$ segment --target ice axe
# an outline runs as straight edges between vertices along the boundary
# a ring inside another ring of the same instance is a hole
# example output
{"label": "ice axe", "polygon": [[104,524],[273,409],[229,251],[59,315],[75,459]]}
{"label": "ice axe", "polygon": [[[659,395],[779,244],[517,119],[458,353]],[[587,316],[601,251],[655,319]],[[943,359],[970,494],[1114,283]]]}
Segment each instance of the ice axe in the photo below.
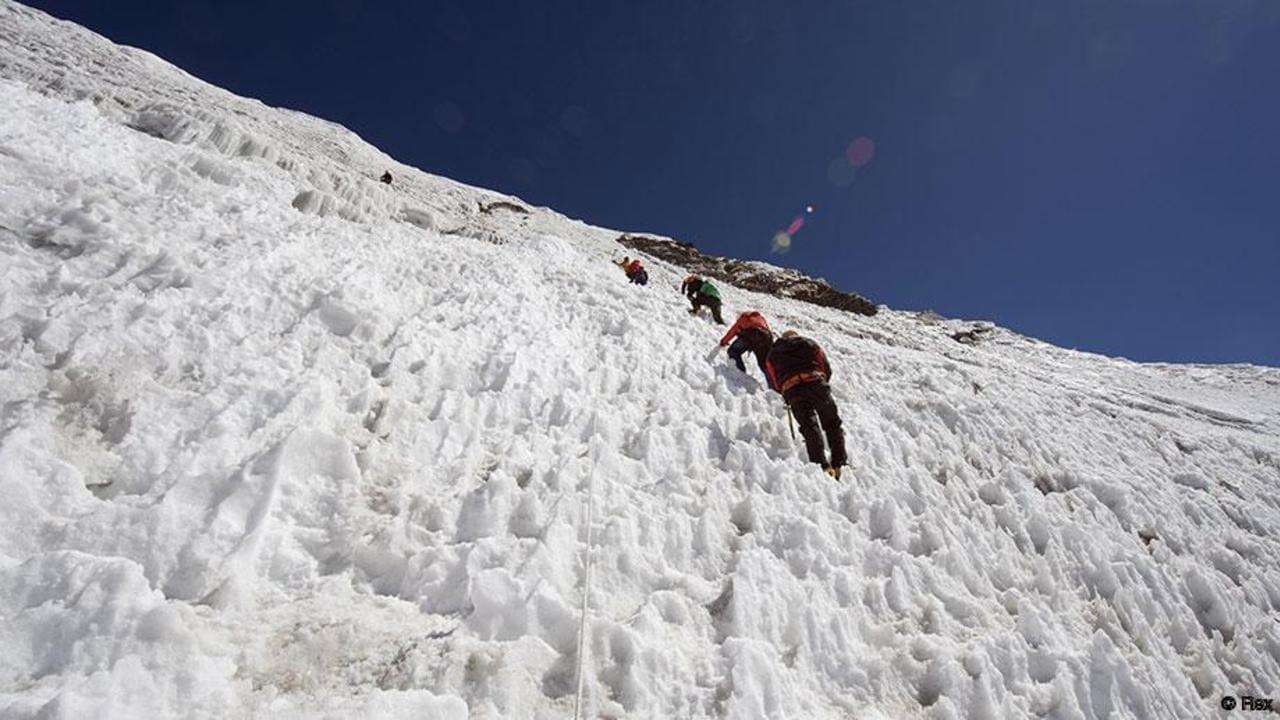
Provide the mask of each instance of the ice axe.
{"label": "ice axe", "polygon": [[789,424],[791,436],[794,442],[796,437],[793,416],[789,404],[784,404]]}

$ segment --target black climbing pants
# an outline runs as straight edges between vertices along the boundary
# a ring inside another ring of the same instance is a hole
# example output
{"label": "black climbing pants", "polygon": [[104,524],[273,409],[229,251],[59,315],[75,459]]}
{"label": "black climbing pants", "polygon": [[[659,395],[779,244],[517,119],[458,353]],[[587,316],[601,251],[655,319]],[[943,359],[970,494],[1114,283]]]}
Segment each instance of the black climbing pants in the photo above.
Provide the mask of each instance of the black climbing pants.
{"label": "black climbing pants", "polygon": [[767,338],[763,344],[755,338],[750,336],[747,331],[739,334],[728,347],[727,355],[736,365],[740,371],[746,372],[746,367],[742,358],[745,353],[751,352],[755,355],[756,361],[762,373],[767,378],[766,360],[768,355],[771,338]]}
{"label": "black climbing pants", "polygon": [[829,466],[840,467],[847,464],[847,459],[841,420],[829,387],[825,382],[812,382],[796,386],[788,391],[785,398],[803,436],[809,460],[827,467],[828,463],[823,438],[824,433],[831,453]]}
{"label": "black climbing pants", "polygon": [[725,323],[721,315],[721,299],[700,293],[696,293],[690,298],[694,315],[704,306],[710,309],[713,319],[717,324],[724,325]]}

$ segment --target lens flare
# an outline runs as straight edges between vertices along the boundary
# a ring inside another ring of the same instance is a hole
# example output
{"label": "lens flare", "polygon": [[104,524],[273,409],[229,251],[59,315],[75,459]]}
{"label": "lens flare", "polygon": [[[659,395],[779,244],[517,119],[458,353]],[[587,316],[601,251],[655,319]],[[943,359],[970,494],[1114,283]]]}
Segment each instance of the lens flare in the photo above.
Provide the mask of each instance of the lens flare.
{"label": "lens flare", "polygon": [[848,159],[842,156],[837,156],[831,160],[828,166],[827,175],[830,182],[835,186],[841,188],[845,188],[851,185],[855,179],[856,169],[849,164]]}
{"label": "lens flare", "polygon": [[[877,151],[875,142],[868,136],[858,136],[849,142],[843,152],[832,157],[827,167],[827,178],[837,188],[846,188],[852,185],[855,179],[873,159]],[[802,205],[802,210],[798,213],[785,229],[777,231],[771,239],[772,250],[776,253],[785,253],[791,248],[799,232],[816,217],[817,205],[813,203]]]}
{"label": "lens flare", "polygon": [[846,158],[851,165],[855,167],[861,167],[869,163],[874,156],[876,149],[875,144],[869,137],[861,136],[851,142],[845,153]]}

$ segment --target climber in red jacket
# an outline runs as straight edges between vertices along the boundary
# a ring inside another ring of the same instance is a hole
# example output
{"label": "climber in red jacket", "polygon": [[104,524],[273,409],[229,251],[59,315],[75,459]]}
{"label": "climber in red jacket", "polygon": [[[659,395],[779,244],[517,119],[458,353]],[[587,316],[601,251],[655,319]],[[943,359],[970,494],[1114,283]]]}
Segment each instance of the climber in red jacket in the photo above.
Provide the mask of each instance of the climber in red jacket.
{"label": "climber in red jacket", "polygon": [[747,372],[742,357],[746,352],[752,352],[763,374],[768,377],[766,361],[774,342],[773,334],[764,316],[757,311],[749,311],[741,314],[719,342],[720,347],[728,346],[728,355],[742,372]]}
{"label": "climber in red jacket", "polygon": [[632,260],[628,257],[624,257],[621,261],[614,262],[624,271],[624,273],[633,284],[646,285],[648,280],[648,275],[639,259]]}

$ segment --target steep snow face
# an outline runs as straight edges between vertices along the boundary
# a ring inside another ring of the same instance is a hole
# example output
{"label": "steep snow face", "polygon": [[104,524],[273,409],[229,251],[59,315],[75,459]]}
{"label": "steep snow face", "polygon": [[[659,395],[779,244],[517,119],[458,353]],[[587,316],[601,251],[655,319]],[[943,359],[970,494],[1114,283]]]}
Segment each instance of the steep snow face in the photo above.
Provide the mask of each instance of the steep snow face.
{"label": "steep snow face", "polygon": [[[225,94],[153,58],[7,2],[0,10],[0,411],[0,717],[564,717],[572,713],[581,664],[584,717],[1195,718],[1213,714],[1222,695],[1280,695],[1280,371],[1256,367],[1151,366],[1067,351],[996,329],[970,347],[950,339],[959,324],[887,310],[870,318],[723,287],[729,312],[758,308],[778,327],[795,327],[827,348],[854,468],[837,484],[803,462],[775,395],[708,352],[721,330],[684,312],[676,269],[649,258],[651,286],[633,287],[609,263],[617,234],[394,164],[342,128]],[[591,506],[590,588],[586,587],[587,500]],[[387,166],[397,175],[390,188],[373,180]],[[578,632],[584,591],[587,611],[581,657]]]}

